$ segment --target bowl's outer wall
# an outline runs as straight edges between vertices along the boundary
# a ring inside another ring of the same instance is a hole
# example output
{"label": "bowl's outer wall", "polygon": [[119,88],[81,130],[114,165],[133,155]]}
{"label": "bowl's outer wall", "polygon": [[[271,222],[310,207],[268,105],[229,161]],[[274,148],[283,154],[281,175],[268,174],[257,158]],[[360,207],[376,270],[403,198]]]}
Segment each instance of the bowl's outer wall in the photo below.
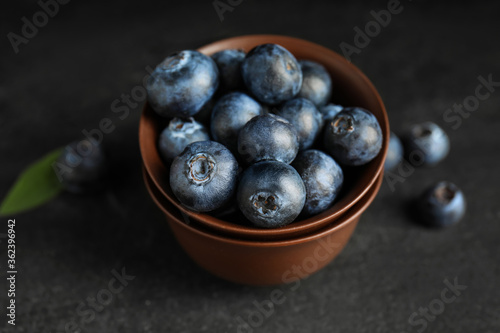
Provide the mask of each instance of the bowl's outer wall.
{"label": "bowl's outer wall", "polygon": [[[382,181],[381,175],[373,189],[367,195],[342,217],[340,223],[334,223],[315,234],[289,240],[264,242],[260,241],[250,241],[234,239],[215,234],[197,227],[195,222],[189,225],[180,211],[161,195],[145,171],[144,178],[149,192],[157,205],[165,214],[170,227],[179,243],[192,259],[208,271],[217,276],[233,282],[254,285],[274,285],[290,282],[314,273],[322,268],[335,258],[346,245],[354,230],[361,215],[376,196]],[[293,266],[300,266],[305,275],[300,276],[293,272]]]}
{"label": "bowl's outer wall", "polygon": [[356,68],[335,52],[314,43],[290,37],[269,35],[252,35],[227,39],[210,44],[199,49],[208,55],[227,48],[240,48],[246,51],[262,43],[277,43],[288,49],[299,59],[311,59],[324,65],[331,74],[334,88],[334,97],[336,101],[345,105],[354,105],[363,107],[373,112],[380,124],[384,135],[384,140],[381,153],[370,163],[357,169],[361,176],[357,178],[352,186],[353,190],[348,192],[328,210],[311,218],[293,223],[285,227],[277,229],[262,229],[247,227],[228,221],[221,220],[206,214],[197,213],[183,207],[174,196],[169,185],[169,168],[165,166],[157,150],[156,144],[161,130],[166,126],[166,120],[160,117],[146,104],[140,121],[139,136],[141,152],[145,168],[157,187],[168,200],[191,218],[221,233],[249,239],[269,240],[274,239],[284,239],[320,229],[343,214],[366,194],[373,185],[378,176],[382,172],[388,145],[389,131],[389,124],[384,106],[377,92],[369,80]]}
{"label": "bowl's outer wall", "polygon": [[[312,274],[324,267],[336,257],[346,245],[356,226],[359,219],[358,217],[344,227],[331,234],[326,235],[316,240],[283,247],[251,247],[228,243],[221,243],[198,234],[194,234],[169,217],[169,224],[180,244],[195,262],[208,271],[217,276],[235,283],[254,285],[275,285],[293,281],[306,276],[299,276],[291,270],[294,266],[298,266],[308,275]],[[335,247],[323,247],[323,243],[328,243],[331,238],[335,238]]]}

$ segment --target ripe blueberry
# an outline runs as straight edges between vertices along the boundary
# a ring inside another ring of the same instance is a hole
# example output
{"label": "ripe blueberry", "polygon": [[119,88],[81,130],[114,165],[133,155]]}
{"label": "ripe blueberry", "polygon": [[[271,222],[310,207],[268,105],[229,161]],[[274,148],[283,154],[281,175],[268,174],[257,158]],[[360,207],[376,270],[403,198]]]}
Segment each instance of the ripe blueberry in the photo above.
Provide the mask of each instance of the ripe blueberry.
{"label": "ripe blueberry", "polygon": [[197,51],[187,50],[169,56],[157,66],[148,80],[146,86],[148,94],[148,100],[152,108],[160,115],[166,117],[187,117],[192,116],[197,113],[214,94],[218,87],[219,82],[217,65],[211,58]]}
{"label": "ripe blueberry", "polygon": [[330,99],[332,90],[332,82],[329,74],[323,66],[313,61],[306,60],[302,60],[298,62],[301,67],[303,78],[302,85],[297,97],[302,97],[308,99],[316,105],[317,107],[325,105]]}
{"label": "ripe blueberry", "polygon": [[369,162],[377,156],[380,151],[382,144],[382,132],[379,123],[372,113],[364,109],[357,107],[349,107],[337,114],[326,126],[324,136],[324,144],[325,148],[329,154],[342,164],[350,166],[357,166],[365,164]]}
{"label": "ripe blueberry", "polygon": [[237,197],[239,207],[243,214],[255,225],[264,228],[273,228],[283,226],[293,222],[300,213],[304,205],[306,198],[306,192],[304,184],[300,176],[294,168],[287,164],[275,161],[265,161],[254,164],[244,171],[238,188]]}
{"label": "ripe blueberry", "polygon": [[168,165],[170,165],[173,159],[181,153],[188,144],[198,141],[203,141],[210,140],[208,132],[203,125],[192,118],[185,119],[173,118],[162,132],[160,135],[158,145],[160,154]]}
{"label": "ripe blueberry", "polygon": [[413,164],[417,165],[434,166],[446,157],[449,151],[450,147],[449,139],[445,132],[436,124],[432,122],[423,122],[425,123],[413,125],[408,132],[403,138],[403,142],[405,149],[405,153],[407,157]]}
{"label": "ripe blueberry", "polygon": [[254,96],[261,102],[273,105],[278,104],[294,97],[300,90],[302,83],[302,72],[298,63],[294,56],[287,50],[281,46],[274,44],[262,44],[251,50],[247,55],[242,65],[242,71],[243,79],[247,87]]}
{"label": "ripe blueberry", "polygon": [[401,142],[399,138],[392,132],[390,134],[390,138],[387,155],[384,165],[384,170],[391,170],[395,168],[402,161],[403,157],[403,147]]}
{"label": "ripe blueberry", "polygon": [[276,160],[287,164],[291,163],[298,153],[299,145],[297,134],[295,129],[288,121],[281,117],[271,114],[267,114],[252,118],[240,131],[238,137],[238,151],[240,156],[249,164],[265,160]]}
{"label": "ripe blueberry", "polygon": [[241,73],[241,66],[245,57],[245,52],[241,50],[235,49],[226,49],[228,50],[223,50],[216,53],[211,56],[217,65],[219,71],[220,77],[220,90],[225,91],[238,90],[243,88],[243,81]]}
{"label": "ripe blueberry", "polygon": [[331,103],[326,105],[319,108],[319,110],[322,114],[324,123],[326,123],[332,120],[337,114],[343,110],[343,106]]}
{"label": "ripe blueberry", "polygon": [[307,195],[305,204],[302,213],[307,216],[320,213],[328,208],[336,198],[342,186],[344,178],[343,171],[336,161],[328,155],[318,150],[307,150],[299,153],[292,165],[297,171],[301,177],[305,185]]}
{"label": "ripe blueberry", "polygon": [[219,143],[212,141],[200,141],[192,143],[186,147],[184,151],[174,159],[170,171],[170,185],[174,194],[181,203],[188,208],[194,211],[201,212],[209,212],[221,207],[230,200],[236,189],[238,169],[238,164],[234,157],[226,147]]}
{"label": "ripe blueberry", "polygon": [[457,223],[464,215],[466,208],[466,203],[465,198],[461,190],[453,183],[442,181],[424,191],[417,201],[417,205],[421,218],[421,222],[429,226],[436,227],[445,227]]}
{"label": "ripe blueberry", "polygon": [[237,146],[238,134],[241,128],[250,120],[256,116],[263,114],[263,110],[260,104],[246,94],[238,92],[232,92],[220,98],[213,109],[211,119],[211,133],[214,139],[215,140],[223,144],[236,154],[237,150]]}
{"label": "ripe blueberry", "polygon": [[305,98],[295,98],[284,103],[280,109],[275,112],[275,114],[284,118],[290,122],[295,128],[297,132],[299,143],[299,150],[309,149],[313,144],[321,129],[322,123],[322,116],[313,103]]}
{"label": "ripe blueberry", "polygon": [[87,140],[82,140],[73,142],[67,145],[55,163],[56,174],[67,191],[75,193],[91,192],[102,188],[104,184],[104,180],[108,170],[107,159],[101,144],[95,144]]}

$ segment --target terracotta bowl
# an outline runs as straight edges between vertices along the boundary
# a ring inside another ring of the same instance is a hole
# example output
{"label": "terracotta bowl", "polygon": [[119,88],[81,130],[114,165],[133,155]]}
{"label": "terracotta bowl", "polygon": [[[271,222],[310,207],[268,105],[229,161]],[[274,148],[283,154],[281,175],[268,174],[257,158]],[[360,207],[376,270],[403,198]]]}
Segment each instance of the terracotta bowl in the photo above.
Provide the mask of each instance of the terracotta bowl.
{"label": "terracotta bowl", "polygon": [[[218,277],[237,283],[255,285],[273,285],[291,282],[307,276],[321,269],[334,259],[344,248],[352,234],[362,214],[374,199],[382,182],[383,176],[379,176],[374,185],[365,196],[339,218],[313,233],[291,239],[276,241],[251,241],[228,237],[218,234],[195,221],[191,220],[163,196],[147,173],[143,172],[146,186],[153,200],[164,213],[171,228],[179,244],[197,264]],[[301,273],[294,272],[293,266],[299,266]]]}
{"label": "terracotta bowl", "polygon": [[165,198],[174,206],[192,219],[219,233],[252,240],[262,240],[285,239],[318,230],[340,217],[365,196],[372,188],[382,172],[389,141],[389,125],[387,115],[382,100],[373,85],[361,71],[338,54],[322,46],[303,40],[290,37],[270,35],[252,35],[232,38],[219,41],[200,48],[199,51],[209,55],[221,50],[231,48],[238,48],[248,51],[257,45],[265,43],[275,43],[283,46],[293,53],[298,59],[308,59],[316,61],[324,65],[331,74],[334,90],[332,101],[347,106],[360,106],[369,110],[378,118],[384,137],[382,149],[379,155],[371,162],[361,167],[352,168],[345,170],[346,180],[338,200],[332,207],[322,213],[312,217],[294,222],[287,226],[276,229],[261,229],[251,226],[241,215],[230,218],[220,218],[207,214],[194,212],[183,207],[173,194],[169,185],[169,166],[162,161],[157,149],[157,141],[162,130],[167,124],[167,120],[157,115],[146,102],[140,121],[139,135],[140,147],[144,166],[152,181],[161,194]]}

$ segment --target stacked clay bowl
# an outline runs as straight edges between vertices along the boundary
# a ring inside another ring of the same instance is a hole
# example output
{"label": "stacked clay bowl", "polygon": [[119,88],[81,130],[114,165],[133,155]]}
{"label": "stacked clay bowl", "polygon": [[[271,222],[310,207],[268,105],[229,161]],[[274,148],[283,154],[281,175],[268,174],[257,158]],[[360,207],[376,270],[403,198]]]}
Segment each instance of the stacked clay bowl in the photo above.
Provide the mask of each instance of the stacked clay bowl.
{"label": "stacked clay bowl", "polygon": [[[183,206],[173,194],[169,184],[169,166],[164,163],[157,149],[158,137],[169,121],[155,113],[147,103],[144,107],[139,126],[139,140],[144,171],[144,179],[150,195],[161,210],[165,213],[167,220],[180,244],[198,264],[214,274],[231,281],[248,284],[276,284],[288,282],[292,277],[285,276],[293,265],[308,265],[307,275],[321,269],[339,253],[347,243],[361,215],[377,194],[383,177],[383,167],[389,140],[389,123],[383,102],[373,85],[362,72],[335,52],[314,43],[292,37],[269,35],[249,35],[222,40],[199,48],[200,52],[210,55],[225,49],[242,49],[247,52],[257,45],[268,43],[278,44],[289,50],[298,60],[307,59],[321,63],[329,72],[334,86],[332,99],[336,104],[361,107],[371,111],[379,122],[383,135],[382,149],[377,157],[363,166],[344,169],[345,179],[342,190],[333,205],[323,213],[304,219],[300,219],[284,227],[273,229],[261,229],[253,226],[238,212],[216,215],[191,211]],[[336,245],[328,247],[325,243]]]}

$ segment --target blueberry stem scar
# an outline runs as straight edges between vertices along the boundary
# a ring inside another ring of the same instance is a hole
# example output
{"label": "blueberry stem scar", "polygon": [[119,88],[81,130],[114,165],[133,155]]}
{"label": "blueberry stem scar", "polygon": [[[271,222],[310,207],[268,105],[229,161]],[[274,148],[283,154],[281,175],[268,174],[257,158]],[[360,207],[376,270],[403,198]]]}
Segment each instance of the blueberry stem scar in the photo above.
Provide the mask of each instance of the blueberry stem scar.
{"label": "blueberry stem scar", "polygon": [[447,184],[441,184],[436,190],[434,196],[435,194],[435,197],[438,201],[439,202],[443,204],[446,204],[452,201],[455,196],[455,191],[452,187]]}
{"label": "blueberry stem scar", "polygon": [[432,133],[431,129],[430,129],[427,127],[421,126],[419,126],[415,128],[415,132],[414,132],[416,137],[426,137],[431,135]]}
{"label": "blueberry stem scar", "polygon": [[332,127],[337,134],[342,134],[353,131],[354,130],[353,121],[351,117],[343,116],[341,117],[340,117],[334,122],[333,127]]}
{"label": "blueberry stem scar", "polygon": [[214,160],[209,154],[200,153],[193,156],[188,162],[189,167],[189,171],[188,178],[194,183],[200,185],[210,181],[213,177],[216,171],[216,164]]}
{"label": "blueberry stem scar", "polygon": [[279,210],[278,200],[279,201],[277,196],[271,193],[265,192],[261,192],[253,195],[250,199],[253,205],[257,211],[261,216],[271,216]]}

